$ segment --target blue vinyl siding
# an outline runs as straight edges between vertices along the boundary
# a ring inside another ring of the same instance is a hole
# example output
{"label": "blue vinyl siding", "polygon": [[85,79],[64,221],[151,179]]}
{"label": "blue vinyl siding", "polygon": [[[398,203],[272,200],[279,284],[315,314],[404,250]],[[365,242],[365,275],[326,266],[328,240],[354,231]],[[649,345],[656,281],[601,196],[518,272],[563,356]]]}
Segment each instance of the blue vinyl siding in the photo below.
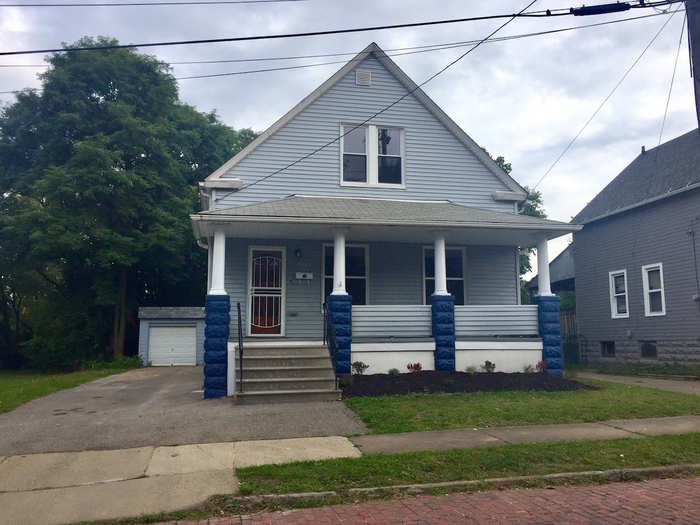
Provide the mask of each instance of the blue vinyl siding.
{"label": "blue vinyl siding", "polygon": [[[495,192],[509,189],[430,112],[412,95],[373,120],[373,124],[404,128],[405,189],[340,186],[340,144],[336,142],[311,157],[263,182],[239,192],[218,191],[214,208],[225,208],[286,197],[291,194],[358,197],[374,197],[394,199],[451,200],[460,204],[513,213],[513,203],[495,202],[491,196]],[[358,67],[372,72],[372,86],[366,87],[356,86],[354,70],[349,73],[313,103],[260,145],[227,173],[225,177],[240,178],[246,185],[287,165],[339,135],[341,123],[358,123],[407,93],[402,84],[372,56],[361,62]]]}
{"label": "blue vinyl siding", "polygon": [[[231,339],[237,338],[237,326],[236,303],[240,301],[245,335],[249,245],[286,247],[286,337],[301,340],[320,340],[322,336],[322,299],[321,295],[322,273],[321,249],[324,242],[304,240],[262,240],[227,238],[226,253],[225,287],[231,298]],[[369,243],[369,291],[370,305],[420,305],[423,301],[423,271],[422,266],[423,244],[387,243]],[[515,260],[512,247],[478,246],[467,246],[466,253],[467,304],[516,304],[515,269]],[[313,272],[313,280],[299,280],[295,278],[297,272]],[[362,239],[351,239],[351,243],[362,243]],[[296,250],[300,250],[300,258],[295,255]]]}

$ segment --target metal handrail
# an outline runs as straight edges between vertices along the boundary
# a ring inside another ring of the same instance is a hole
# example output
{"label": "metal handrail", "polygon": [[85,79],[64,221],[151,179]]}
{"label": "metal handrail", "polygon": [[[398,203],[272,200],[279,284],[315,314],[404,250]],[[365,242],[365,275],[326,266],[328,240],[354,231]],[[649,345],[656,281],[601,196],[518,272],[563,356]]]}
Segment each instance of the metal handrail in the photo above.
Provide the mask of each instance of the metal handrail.
{"label": "metal handrail", "polygon": [[237,302],[237,313],[238,335],[239,364],[239,392],[242,393],[243,391],[243,342],[242,325],[241,306],[240,302]]}
{"label": "metal handrail", "polygon": [[337,352],[338,350],[335,327],[331,315],[329,315],[328,307],[326,302],[324,302],[323,307],[324,324],[323,339],[324,345],[327,345],[331,359],[335,378],[335,387],[338,388],[337,359]]}

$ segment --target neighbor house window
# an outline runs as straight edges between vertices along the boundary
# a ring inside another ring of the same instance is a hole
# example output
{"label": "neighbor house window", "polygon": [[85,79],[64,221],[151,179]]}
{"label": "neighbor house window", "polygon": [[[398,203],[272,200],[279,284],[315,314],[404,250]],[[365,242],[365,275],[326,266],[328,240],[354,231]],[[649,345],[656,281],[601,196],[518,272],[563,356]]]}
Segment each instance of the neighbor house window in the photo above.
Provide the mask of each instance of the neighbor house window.
{"label": "neighbor house window", "polygon": [[[368,304],[368,276],[369,270],[368,247],[365,245],[347,244],[345,252],[346,280],[345,284],[347,293],[352,295],[352,305],[364,305]],[[334,249],[333,245],[324,245],[323,250],[323,299],[326,300],[333,290],[333,279]]]}
{"label": "neighbor house window", "polygon": [[[455,305],[465,305],[465,276],[464,268],[465,254],[463,248],[446,248],[446,263],[447,285],[448,292],[455,298]],[[434,248],[424,247],[424,304],[429,304],[431,295],[435,292],[435,275],[434,252]]]}
{"label": "neighbor house window", "polygon": [[370,125],[358,127],[348,124],[341,126],[341,148],[343,157],[341,179],[341,185],[354,186],[404,187],[403,149],[403,130],[399,128]]}
{"label": "neighbor house window", "polygon": [[657,346],[656,341],[640,341],[640,350],[642,358],[657,358]]}
{"label": "neighbor house window", "polygon": [[621,270],[617,271],[609,272],[610,303],[611,307],[611,318],[629,318],[627,281],[626,270]]}
{"label": "neighbor house window", "polygon": [[665,300],[664,293],[663,270],[661,263],[642,266],[642,273],[644,297],[645,316],[658,316],[665,315]]}
{"label": "neighbor house window", "polygon": [[601,357],[615,357],[615,341],[600,341],[601,351]]}
{"label": "neighbor house window", "polygon": [[343,171],[342,176],[344,182],[357,183],[367,183],[367,127],[358,127],[354,129],[351,126],[343,128],[343,133],[347,133],[342,137],[343,149]]}

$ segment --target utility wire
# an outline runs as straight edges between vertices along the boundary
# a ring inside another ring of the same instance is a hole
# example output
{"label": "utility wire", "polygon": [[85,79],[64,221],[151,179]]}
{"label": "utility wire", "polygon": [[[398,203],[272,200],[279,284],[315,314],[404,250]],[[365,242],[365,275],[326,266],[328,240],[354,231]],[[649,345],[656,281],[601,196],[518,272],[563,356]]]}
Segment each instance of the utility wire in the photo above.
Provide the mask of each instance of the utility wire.
{"label": "utility wire", "polygon": [[[162,60],[170,65],[184,65],[217,64],[274,61],[278,61],[347,56],[354,56],[359,53],[355,52],[345,52],[318,54],[268,57],[209,60],[174,61],[164,59]],[[561,28],[550,30],[510,35],[492,38],[484,43],[496,43],[524,38],[553,34],[608,25],[666,15],[669,15],[668,10],[655,13],[589,24]],[[400,51],[420,50],[425,52],[464,47],[475,44],[479,40],[468,40],[464,41],[458,41],[397,48],[388,48],[384,50],[391,56],[397,56],[390,53]],[[0,64],[0,68],[43,68],[50,67],[50,64]],[[324,64],[305,64],[306,68]],[[249,73],[257,72],[260,70],[253,70]],[[236,72],[242,75],[247,72]]]}
{"label": "utility wire", "polygon": [[203,1],[180,1],[132,2],[116,2],[108,3],[104,2],[94,3],[72,3],[68,2],[64,3],[1,3],[0,7],[13,7],[17,8],[26,7],[111,7],[134,6],[185,6],[208,5],[254,4],[296,2],[307,1],[305,0],[205,0]]}
{"label": "utility wire", "polygon": [[679,39],[677,51],[675,57],[672,75],[667,96],[664,113],[659,134],[657,147],[661,144],[664,129],[669,107],[670,101],[675,79],[678,62],[684,33],[687,16],[687,12],[684,16]]}
{"label": "utility wire", "polygon": [[[31,50],[6,51],[0,52],[1,56],[87,51],[99,51],[130,48],[156,47],[249,41],[279,39],[354,33],[392,29],[432,26],[468,22],[520,17],[541,18],[550,18],[556,16],[574,16],[570,10],[560,9],[526,13],[522,12],[511,14],[485,15],[481,16],[397,24],[363,27],[293,33],[222,38],[155,42],[135,44],[120,44],[93,46],[54,48]],[[667,0],[663,2],[658,2],[653,5],[668,5],[682,0]],[[647,7],[647,4],[640,3],[638,7]]]}
{"label": "utility wire", "polygon": [[346,135],[370,122],[371,120],[387,111],[443,73],[479,47],[485,42],[518,17],[518,14],[522,13],[536,3],[538,0],[533,0],[517,14],[512,15],[509,19],[465,52],[409,91],[404,94],[393,102],[376,112],[359,124],[354,126],[343,133],[294,161],[250,183],[243,185],[236,191],[239,192],[258,184],[280,173],[309,158],[331,145],[337,142]]}
{"label": "utility wire", "polygon": [[603,107],[612,96],[652,45],[673,17],[680,9],[680,7],[671,13],[671,15],[664,22],[637,58],[632,63],[612,89],[581,128],[566,146],[533,187],[534,191],[553,169],[569,150],[584,131],[597,115]]}

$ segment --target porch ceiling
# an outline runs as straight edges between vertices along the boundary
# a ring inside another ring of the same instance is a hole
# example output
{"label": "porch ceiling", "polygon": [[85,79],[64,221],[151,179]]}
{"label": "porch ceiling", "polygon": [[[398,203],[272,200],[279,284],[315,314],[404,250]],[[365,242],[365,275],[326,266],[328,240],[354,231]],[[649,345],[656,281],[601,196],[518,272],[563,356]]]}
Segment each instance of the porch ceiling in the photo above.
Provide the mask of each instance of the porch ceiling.
{"label": "porch ceiling", "polygon": [[203,212],[191,216],[195,235],[199,238],[211,236],[215,230],[224,230],[227,236],[245,238],[285,238],[327,240],[332,237],[332,232],[340,228],[346,231],[349,240],[408,242],[432,242],[437,231],[444,234],[448,243],[463,244],[517,245],[526,246],[534,244],[543,237],[550,239],[578,230],[580,226],[526,216],[467,207],[447,201],[407,201],[353,198],[306,197],[294,195],[283,199],[227,209]]}

